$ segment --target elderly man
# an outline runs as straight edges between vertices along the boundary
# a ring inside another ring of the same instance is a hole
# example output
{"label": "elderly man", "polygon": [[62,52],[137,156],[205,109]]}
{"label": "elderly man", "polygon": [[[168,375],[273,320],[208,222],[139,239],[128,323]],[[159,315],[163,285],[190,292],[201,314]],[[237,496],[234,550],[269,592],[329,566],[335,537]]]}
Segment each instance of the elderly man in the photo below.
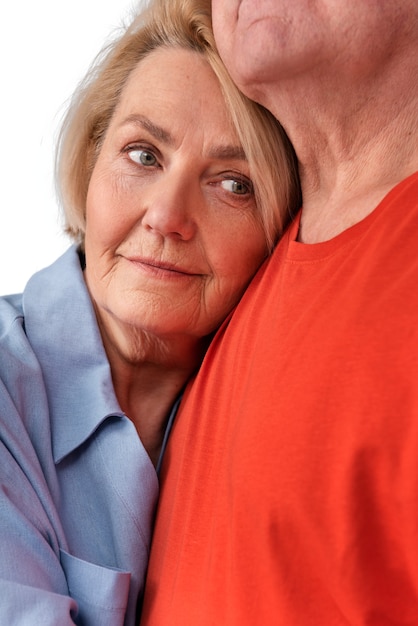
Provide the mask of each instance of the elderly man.
{"label": "elderly man", "polygon": [[372,626],[418,624],[418,132],[418,3],[414,0],[213,0],[213,22],[219,49],[236,83],[246,94],[270,109],[283,125],[294,146],[299,162],[304,205],[229,321],[218,334],[177,420],[167,458],[148,581],[144,620],[145,625],[222,626]]}

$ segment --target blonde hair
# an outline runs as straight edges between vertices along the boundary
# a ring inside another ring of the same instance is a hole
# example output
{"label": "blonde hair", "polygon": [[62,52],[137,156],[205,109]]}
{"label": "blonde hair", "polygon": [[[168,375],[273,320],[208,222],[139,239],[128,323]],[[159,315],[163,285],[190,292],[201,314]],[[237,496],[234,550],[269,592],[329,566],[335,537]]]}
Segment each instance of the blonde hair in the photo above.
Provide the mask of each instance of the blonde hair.
{"label": "blonde hair", "polygon": [[120,36],[102,51],[74,95],[62,126],[57,147],[56,168],[57,189],[64,212],[65,230],[76,241],[84,243],[86,197],[91,175],[107,129],[130,73],[145,56],[160,47],[184,48],[196,51],[205,58],[218,78],[232,121],[248,161],[261,221],[265,231],[267,244],[272,247],[288,222],[300,199],[295,156],[292,148],[280,124],[266,109],[248,99],[235,87],[218,54],[211,27],[210,0],[151,0],[146,10],[138,14]]}

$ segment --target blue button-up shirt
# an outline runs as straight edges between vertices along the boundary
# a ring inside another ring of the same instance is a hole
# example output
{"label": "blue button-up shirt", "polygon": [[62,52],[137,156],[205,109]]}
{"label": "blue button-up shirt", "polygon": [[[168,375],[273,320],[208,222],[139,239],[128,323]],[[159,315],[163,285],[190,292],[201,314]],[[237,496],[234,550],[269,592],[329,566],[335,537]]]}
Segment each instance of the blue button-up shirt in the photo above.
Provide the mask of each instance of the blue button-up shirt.
{"label": "blue button-up shirt", "polygon": [[77,251],[73,247],[51,266],[33,276],[23,294],[0,298],[0,624],[59,626],[70,624],[105,626],[133,625],[136,621],[137,602],[143,589],[154,511],[158,493],[157,475],[131,421],[123,414],[115,397],[110,370],[93,309],[85,284]]}

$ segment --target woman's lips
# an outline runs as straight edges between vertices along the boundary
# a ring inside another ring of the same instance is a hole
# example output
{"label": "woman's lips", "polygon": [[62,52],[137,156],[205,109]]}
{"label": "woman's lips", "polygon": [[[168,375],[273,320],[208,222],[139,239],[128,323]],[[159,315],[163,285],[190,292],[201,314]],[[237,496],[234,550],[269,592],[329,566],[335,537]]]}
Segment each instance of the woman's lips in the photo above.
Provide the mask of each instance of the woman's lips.
{"label": "woman's lips", "polygon": [[147,258],[137,257],[130,257],[126,259],[134,265],[148,273],[157,276],[168,277],[166,278],[173,277],[171,278],[182,277],[201,276],[202,274],[177,265],[176,264]]}

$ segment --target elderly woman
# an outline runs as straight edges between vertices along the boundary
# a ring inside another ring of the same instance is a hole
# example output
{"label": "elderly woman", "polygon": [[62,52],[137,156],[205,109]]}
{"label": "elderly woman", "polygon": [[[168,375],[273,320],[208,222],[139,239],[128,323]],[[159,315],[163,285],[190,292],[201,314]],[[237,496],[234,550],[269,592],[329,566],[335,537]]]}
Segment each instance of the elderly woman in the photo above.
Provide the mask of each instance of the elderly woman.
{"label": "elderly woman", "polygon": [[213,332],[231,311],[281,231],[297,195],[292,154],[279,126],[266,111],[245,99],[234,87],[216,54],[207,14],[198,1],[160,0],[139,16],[100,58],[77,93],[64,124],[59,151],[58,174],[67,230],[75,243],[55,264],[32,277],[23,294],[0,299],[0,598],[1,624],[84,625],[135,625],[142,592],[158,486],[158,465],[183,387],[200,364]]}

